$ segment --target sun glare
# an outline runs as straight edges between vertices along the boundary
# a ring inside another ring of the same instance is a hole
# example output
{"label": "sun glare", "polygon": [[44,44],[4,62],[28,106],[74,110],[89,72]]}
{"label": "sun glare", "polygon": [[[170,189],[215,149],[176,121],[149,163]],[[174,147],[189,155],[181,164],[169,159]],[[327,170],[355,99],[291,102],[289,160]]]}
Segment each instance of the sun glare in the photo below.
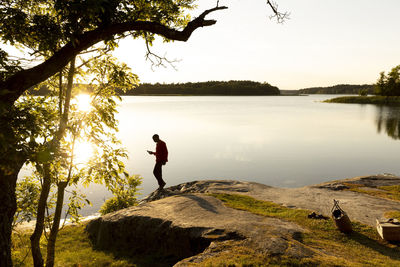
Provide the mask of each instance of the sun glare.
{"label": "sun glare", "polygon": [[74,151],[75,161],[78,164],[80,164],[88,162],[90,158],[94,155],[94,149],[92,144],[88,142],[82,141],[78,141],[75,145]]}
{"label": "sun glare", "polygon": [[90,111],[92,107],[91,103],[91,99],[90,95],[86,94],[80,94],[76,96],[75,99],[77,106],[78,110],[84,112],[88,112]]}

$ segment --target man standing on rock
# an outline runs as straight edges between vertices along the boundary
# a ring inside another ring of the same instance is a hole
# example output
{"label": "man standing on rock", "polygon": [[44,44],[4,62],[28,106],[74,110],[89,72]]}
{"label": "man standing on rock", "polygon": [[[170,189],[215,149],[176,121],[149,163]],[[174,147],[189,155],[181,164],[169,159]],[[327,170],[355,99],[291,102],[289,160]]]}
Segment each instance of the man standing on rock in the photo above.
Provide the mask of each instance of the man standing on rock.
{"label": "man standing on rock", "polygon": [[165,142],[160,139],[158,134],[154,134],[152,138],[155,143],[156,141],[156,150],[155,152],[151,151],[146,151],[151,155],[155,155],[156,157],[156,163],[154,167],[153,173],[158,182],[159,186],[159,190],[163,189],[166,183],[165,182],[162,178],[162,165],[165,165],[168,160],[168,152],[167,147]]}

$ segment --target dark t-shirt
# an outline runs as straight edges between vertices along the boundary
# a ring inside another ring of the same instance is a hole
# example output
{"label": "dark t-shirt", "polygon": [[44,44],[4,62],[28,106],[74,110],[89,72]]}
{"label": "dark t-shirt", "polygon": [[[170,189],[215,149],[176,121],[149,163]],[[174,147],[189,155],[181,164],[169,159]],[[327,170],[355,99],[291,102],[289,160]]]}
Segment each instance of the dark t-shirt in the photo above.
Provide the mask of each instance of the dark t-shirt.
{"label": "dark t-shirt", "polygon": [[167,147],[165,142],[161,140],[160,140],[157,142],[155,155],[156,157],[156,162],[168,162],[168,152]]}

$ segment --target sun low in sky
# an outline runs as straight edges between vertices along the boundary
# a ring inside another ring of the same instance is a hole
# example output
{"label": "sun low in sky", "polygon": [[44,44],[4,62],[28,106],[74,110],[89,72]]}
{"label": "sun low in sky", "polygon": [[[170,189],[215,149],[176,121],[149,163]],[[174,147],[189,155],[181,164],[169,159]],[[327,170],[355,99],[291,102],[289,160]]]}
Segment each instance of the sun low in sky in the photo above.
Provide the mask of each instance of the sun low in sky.
{"label": "sun low in sky", "polygon": [[[89,142],[83,138],[78,138],[74,146],[74,162],[78,165],[87,163],[92,156],[93,156],[95,152],[94,145]],[[92,107],[91,101],[92,99],[90,95],[88,94],[79,94],[74,97],[73,102],[76,106],[78,111],[81,112],[86,113],[91,111]]]}
{"label": "sun low in sky", "polygon": [[89,112],[92,108],[91,100],[91,96],[87,94],[80,94],[76,96],[75,97],[74,101],[75,100],[77,107],[78,110],[84,112]]}
{"label": "sun low in sky", "polygon": [[74,151],[74,161],[76,165],[83,164],[87,163],[94,154],[95,150],[92,143],[91,145],[91,143],[84,140],[80,140],[75,144]]}
{"label": "sun low in sky", "polygon": [[[193,82],[215,80],[251,80],[270,83],[282,89],[297,89],[318,86],[328,86],[345,83],[354,84],[375,83],[381,71],[387,71],[400,64],[400,15],[400,0],[309,0],[305,1],[291,0],[276,0],[280,10],[290,12],[290,19],[283,24],[278,24],[269,18],[271,11],[264,0],[221,0],[218,5],[227,5],[229,9],[212,13],[209,17],[217,20],[217,24],[195,31],[188,42],[163,43],[160,38],[153,47],[153,51],[172,60],[178,60],[175,64],[177,71],[171,67],[151,69],[150,63],[144,60],[145,46],[143,41],[123,40],[115,55],[122,61],[126,62],[140,78],[141,82],[163,83]],[[198,4],[199,8],[193,12],[193,18],[204,10],[215,6],[216,1],[200,0]]]}

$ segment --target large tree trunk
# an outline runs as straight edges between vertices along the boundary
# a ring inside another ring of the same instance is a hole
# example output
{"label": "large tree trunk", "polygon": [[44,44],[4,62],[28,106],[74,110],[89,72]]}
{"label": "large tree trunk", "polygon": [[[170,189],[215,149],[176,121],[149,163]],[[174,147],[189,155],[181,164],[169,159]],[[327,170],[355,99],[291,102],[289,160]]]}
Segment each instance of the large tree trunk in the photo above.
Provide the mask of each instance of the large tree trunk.
{"label": "large tree trunk", "polygon": [[3,113],[0,117],[0,266],[12,266],[11,253],[11,237],[13,220],[17,205],[16,200],[15,191],[18,174],[25,160],[25,159],[22,153],[16,149],[16,142],[14,134],[11,127],[8,113]]}
{"label": "large tree trunk", "polygon": [[0,266],[12,266],[11,255],[11,240],[12,224],[16,208],[15,188],[16,184],[17,176],[21,166],[12,166],[15,168],[13,170],[0,168]]}

